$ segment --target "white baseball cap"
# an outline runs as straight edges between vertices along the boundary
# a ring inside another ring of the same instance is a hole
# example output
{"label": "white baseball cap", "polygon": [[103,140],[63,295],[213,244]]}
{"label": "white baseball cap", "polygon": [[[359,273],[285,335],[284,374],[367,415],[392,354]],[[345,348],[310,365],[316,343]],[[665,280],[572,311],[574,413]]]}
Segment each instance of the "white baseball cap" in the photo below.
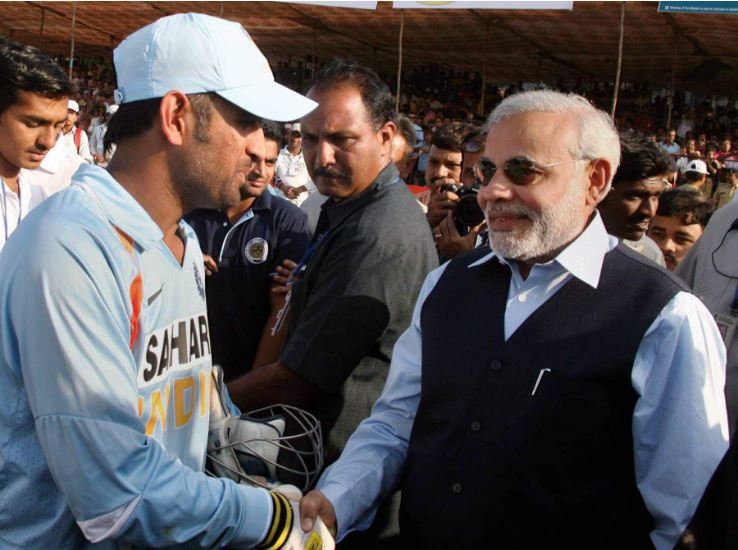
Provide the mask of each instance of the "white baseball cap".
{"label": "white baseball cap", "polygon": [[707,174],[709,173],[705,162],[701,160],[691,160],[687,166],[685,172],[697,172],[701,174]]}
{"label": "white baseball cap", "polygon": [[79,113],[80,109],[79,104],[74,100],[68,100],[68,110],[71,110],[77,113]]}
{"label": "white baseball cap", "polygon": [[174,89],[189,94],[213,92],[239,107],[261,118],[279,121],[288,121],[300,118],[317,107],[317,103],[275,82],[267,61],[241,24],[202,14],[188,13],[164,17],[138,30],[126,38],[114,51],[114,60],[119,88],[114,92],[117,104],[162,97]]}

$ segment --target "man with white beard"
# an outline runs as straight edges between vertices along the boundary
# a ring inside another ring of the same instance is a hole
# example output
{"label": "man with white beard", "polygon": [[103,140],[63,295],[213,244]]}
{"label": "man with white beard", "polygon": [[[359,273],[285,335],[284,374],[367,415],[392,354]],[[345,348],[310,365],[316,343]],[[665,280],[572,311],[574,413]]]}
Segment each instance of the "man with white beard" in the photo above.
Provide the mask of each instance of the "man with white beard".
{"label": "man with white beard", "polygon": [[398,485],[403,489],[400,523],[405,548],[555,547],[628,548],[672,548],[692,516],[698,499],[727,447],[728,431],[723,393],[725,353],[717,327],[705,307],[668,273],[656,269],[607,234],[596,207],[608,191],[620,158],[619,139],[608,116],[578,96],[537,90],[508,97],[489,115],[484,156],[477,167],[482,186],[477,199],[486,213],[492,251],[471,251],[430,273],[420,294],[411,325],[395,345],[388,382],[370,417],[357,428],[340,458],[302,501],[302,529],[309,528],[317,515],[338,528],[338,538],[370,525],[377,502]]}

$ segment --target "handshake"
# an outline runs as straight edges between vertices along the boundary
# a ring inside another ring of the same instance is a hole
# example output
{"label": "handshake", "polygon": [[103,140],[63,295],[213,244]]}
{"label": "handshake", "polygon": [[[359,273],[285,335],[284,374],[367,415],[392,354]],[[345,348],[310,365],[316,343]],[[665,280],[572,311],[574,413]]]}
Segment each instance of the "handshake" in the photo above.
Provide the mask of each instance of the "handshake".
{"label": "handshake", "polygon": [[326,518],[333,528],[335,524],[335,516],[331,505],[319,491],[313,491],[301,500],[301,492],[297,487],[290,485],[282,485],[271,490],[270,495],[273,502],[273,508],[272,521],[267,531],[266,538],[255,548],[260,549],[287,550],[335,550],[334,536],[318,514],[328,512]]}
{"label": "handshake", "polygon": [[334,550],[335,544],[330,528],[334,528],[336,521],[333,507],[320,491],[312,491],[303,498],[303,494],[315,481],[323,466],[322,436],[319,422],[309,412],[287,405],[274,405],[237,416],[231,413],[221,367],[215,365],[210,372],[212,377],[206,466],[205,472],[215,477],[229,478],[237,483],[267,489],[271,499],[271,520],[257,549],[282,550]]}

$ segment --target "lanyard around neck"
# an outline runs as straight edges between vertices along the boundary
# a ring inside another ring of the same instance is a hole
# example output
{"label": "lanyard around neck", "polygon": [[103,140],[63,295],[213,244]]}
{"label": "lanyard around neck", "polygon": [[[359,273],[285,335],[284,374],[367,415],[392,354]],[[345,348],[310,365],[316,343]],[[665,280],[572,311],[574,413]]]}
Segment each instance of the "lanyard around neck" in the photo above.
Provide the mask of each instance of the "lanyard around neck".
{"label": "lanyard around neck", "polygon": [[[8,225],[8,209],[7,202],[8,186],[6,186],[5,180],[0,176],[0,183],[2,187],[2,210],[4,229],[5,242],[7,242],[10,233]],[[22,207],[21,198],[20,183],[18,180],[18,191],[17,195],[18,199],[18,219],[16,225],[16,229],[22,218]]]}

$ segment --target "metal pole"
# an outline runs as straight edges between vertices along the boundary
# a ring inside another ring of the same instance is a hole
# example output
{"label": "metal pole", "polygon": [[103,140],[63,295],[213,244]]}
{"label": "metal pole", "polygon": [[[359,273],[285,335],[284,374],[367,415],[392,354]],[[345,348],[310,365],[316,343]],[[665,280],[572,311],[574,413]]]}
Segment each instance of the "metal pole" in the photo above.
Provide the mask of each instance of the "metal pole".
{"label": "metal pole", "polygon": [[485,116],[486,82],[486,61],[488,56],[489,42],[489,28],[487,28],[485,33],[484,56],[482,70],[482,81],[481,98],[480,103],[478,107],[478,114],[481,116]]}
{"label": "metal pole", "polygon": [[624,32],[625,2],[621,2],[621,13],[620,28],[619,45],[617,67],[615,82],[615,86],[613,91],[613,95],[611,113],[611,118],[614,123],[619,91],[621,74],[623,53]]}
{"label": "metal pole", "polygon": [[312,60],[311,81],[315,76],[317,61],[316,55],[317,49],[317,32],[315,28],[313,28],[313,41],[312,56]]}
{"label": "metal pole", "polygon": [[401,81],[402,68],[403,56],[403,45],[404,23],[404,10],[400,10],[401,12],[401,23],[399,37],[399,56],[397,78],[396,110],[399,113],[400,105]]}
{"label": "metal pole", "polygon": [[675,42],[673,59],[672,66],[672,70],[671,81],[668,100],[668,104],[667,119],[666,125],[667,133],[671,125],[672,113],[674,100],[675,90],[676,65],[677,61],[677,54],[678,36],[679,35],[675,34]]}
{"label": "metal pole", "polygon": [[76,16],[76,7],[77,3],[76,0],[73,3],[72,25],[71,32],[71,45],[70,49],[69,70],[69,79],[73,78],[74,51],[75,49],[75,40]]}

